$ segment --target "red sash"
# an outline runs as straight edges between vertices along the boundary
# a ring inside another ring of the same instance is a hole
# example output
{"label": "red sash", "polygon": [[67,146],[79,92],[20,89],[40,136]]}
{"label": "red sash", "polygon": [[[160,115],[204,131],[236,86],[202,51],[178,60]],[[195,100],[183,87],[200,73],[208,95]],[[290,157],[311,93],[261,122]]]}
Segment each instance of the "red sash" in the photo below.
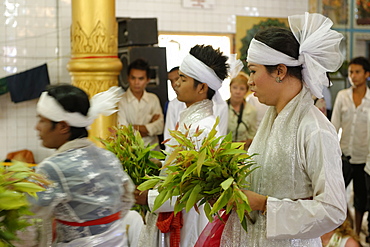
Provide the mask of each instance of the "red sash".
{"label": "red sash", "polygon": [[84,223],[72,222],[65,221],[58,219],[55,220],[65,225],[74,226],[78,226],[82,227],[98,225],[107,224],[115,221],[119,219],[120,219],[120,212],[117,212],[117,213],[101,218],[94,220],[83,222]]}
{"label": "red sash", "polygon": [[180,245],[180,231],[183,225],[182,214],[182,212],[178,212],[175,217],[174,212],[168,212],[164,213],[159,213],[158,219],[156,224],[159,230],[164,233],[170,232],[170,246],[173,247],[179,247]]}

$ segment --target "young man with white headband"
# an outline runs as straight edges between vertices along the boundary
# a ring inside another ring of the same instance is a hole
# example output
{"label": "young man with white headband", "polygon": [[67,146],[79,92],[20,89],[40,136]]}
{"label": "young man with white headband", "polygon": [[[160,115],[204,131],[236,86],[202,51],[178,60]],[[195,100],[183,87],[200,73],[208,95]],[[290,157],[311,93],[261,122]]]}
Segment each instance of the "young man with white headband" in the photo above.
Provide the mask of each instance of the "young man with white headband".
{"label": "young man with white headband", "polygon": [[52,246],[52,218],[56,220],[56,238],[54,242],[59,246],[126,246],[125,229],[122,223],[123,218],[134,203],[133,191],[134,186],[130,178],[123,170],[120,162],[112,152],[98,147],[87,139],[88,135],[87,128],[100,114],[107,115],[114,113],[121,94],[119,87],[112,87],[107,91],[97,94],[89,101],[87,94],[82,90],[71,85],[61,85],[51,87],[42,94],[37,105],[37,111],[39,118],[36,128],[43,145],[48,148],[57,149],[55,154],[41,162],[36,168],[36,172],[45,174],[54,184],[42,192],[37,193],[38,199],[31,199],[35,205],[34,209],[38,216],[42,217],[45,231],[38,246]]}
{"label": "young man with white headband", "polygon": [[254,223],[248,222],[248,233],[243,229],[236,212],[232,212],[222,233],[220,246],[240,247],[257,246],[303,246],[310,247],[322,246],[320,236],[334,229],[346,219],[346,196],[341,168],[341,153],[337,134],[334,127],[324,115],[313,104],[312,94],[319,98],[322,98],[322,87],[329,83],[325,72],[338,70],[344,60],[338,48],[343,35],[329,28],[333,25],[331,20],[319,14],[307,14],[288,17],[290,29],[272,27],[258,32],[252,40],[248,50],[247,59],[250,75],[249,86],[260,102],[269,106],[255,137],[249,149],[249,153],[258,153],[253,157],[259,168],[254,171],[248,179],[250,186],[244,190],[252,209],[250,216]]}
{"label": "young man with white headband", "polygon": [[[165,123],[163,135],[165,140],[171,138],[169,130],[174,130],[179,120],[180,113],[186,108],[186,103],[182,102],[176,98],[168,102],[167,110],[165,118]],[[218,127],[220,135],[226,135],[228,126],[228,106],[226,102],[222,100],[222,101],[217,100],[212,98],[213,102],[213,111],[215,116],[219,116],[220,120]],[[171,82],[172,87],[174,88],[177,81],[179,77],[179,67],[175,67],[178,69],[172,70],[168,73],[168,77]]]}
{"label": "young man with white headband", "polygon": [[[180,77],[175,84],[175,90],[178,100],[185,103],[187,107],[180,115],[179,130],[185,132],[185,126],[190,127],[189,134],[191,137],[197,128],[204,129],[204,133],[199,137],[199,141],[210,132],[217,118],[213,114],[213,106],[212,97],[222,100],[217,90],[221,87],[222,82],[228,75],[228,69],[227,58],[219,49],[215,50],[211,46],[197,45],[190,49],[190,53],[184,59],[180,67],[179,72]],[[188,212],[183,211],[173,216],[173,205],[171,205],[169,200],[154,213],[159,213],[159,217],[154,214],[150,214],[148,218],[147,225],[143,228],[139,243],[139,246],[148,246],[152,247],[161,246],[185,247],[194,246],[198,238],[208,221],[204,213],[203,206],[200,206],[199,213],[192,209]],[[139,200],[142,204],[148,204],[151,209],[154,205],[154,201],[158,193],[155,189],[138,194],[137,201]],[[167,228],[180,227],[180,237],[178,234],[166,233],[164,242],[158,233],[158,226],[162,231]],[[183,224],[175,224],[183,220]],[[177,200],[173,198],[172,200],[173,204]]]}

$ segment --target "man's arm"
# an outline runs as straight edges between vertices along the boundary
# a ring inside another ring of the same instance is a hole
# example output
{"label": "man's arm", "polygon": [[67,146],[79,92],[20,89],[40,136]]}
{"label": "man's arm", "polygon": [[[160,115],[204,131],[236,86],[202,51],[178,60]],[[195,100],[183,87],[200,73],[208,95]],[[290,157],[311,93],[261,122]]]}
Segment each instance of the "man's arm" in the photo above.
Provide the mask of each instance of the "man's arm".
{"label": "man's arm", "polygon": [[158,98],[154,93],[150,101],[153,108],[153,115],[150,122],[149,123],[144,125],[147,131],[147,136],[152,136],[159,135],[163,133],[164,125],[164,118],[162,109]]}
{"label": "man's arm", "polygon": [[[149,132],[146,127],[145,125],[133,125],[134,129],[138,130],[140,133],[142,137],[144,137],[149,136]],[[159,118],[160,120],[160,115],[158,114],[154,114],[150,122],[151,123],[152,123],[158,120]]]}

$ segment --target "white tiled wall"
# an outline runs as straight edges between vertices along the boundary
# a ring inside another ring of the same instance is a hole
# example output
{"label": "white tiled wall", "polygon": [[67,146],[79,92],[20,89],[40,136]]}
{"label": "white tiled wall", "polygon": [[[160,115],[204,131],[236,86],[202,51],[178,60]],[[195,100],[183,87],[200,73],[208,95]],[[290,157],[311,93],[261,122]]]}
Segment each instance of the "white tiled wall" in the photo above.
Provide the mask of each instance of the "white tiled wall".
{"label": "white tiled wall", "polygon": [[249,16],[253,16],[257,15],[261,16],[284,17],[294,14],[301,14],[308,10],[308,0],[231,0],[215,0],[216,3],[212,9],[191,9],[182,7],[183,0],[116,0],[116,10],[117,16],[124,17],[158,17],[158,30],[163,31],[204,32],[235,33],[235,15]]}
{"label": "white tiled wall", "polygon": [[[0,26],[0,44],[2,52],[0,64],[0,78],[38,66],[44,63],[48,63],[49,75],[52,83],[64,82],[69,84],[70,80],[66,65],[69,61],[70,51],[69,29],[71,21],[71,0],[3,0],[0,6],[0,22],[4,24]],[[158,31],[165,31],[231,33],[235,32],[235,15],[282,17],[294,14],[300,14],[308,10],[308,0],[215,0],[215,5],[210,9],[191,9],[182,7],[182,0],[116,0],[116,17],[158,17]],[[22,149],[32,150],[38,163],[53,152],[41,147],[34,126],[37,121],[35,107],[37,100],[33,100],[16,104],[12,103],[9,94],[0,95],[0,160],[5,159],[7,153]]]}

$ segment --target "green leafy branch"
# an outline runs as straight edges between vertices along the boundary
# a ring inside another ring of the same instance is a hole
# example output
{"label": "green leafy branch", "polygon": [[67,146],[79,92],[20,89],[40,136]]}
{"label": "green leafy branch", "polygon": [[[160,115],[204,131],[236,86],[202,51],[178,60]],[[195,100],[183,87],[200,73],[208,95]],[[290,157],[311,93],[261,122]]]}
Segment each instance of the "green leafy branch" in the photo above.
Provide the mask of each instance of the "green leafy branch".
{"label": "green leafy branch", "polygon": [[217,119],[215,124],[210,132],[202,141],[200,147],[196,147],[199,139],[204,130],[197,129],[193,136],[189,136],[190,127],[185,126],[185,133],[181,133],[178,129],[169,132],[178,143],[170,146],[174,149],[171,154],[167,154],[167,158],[163,168],[167,176],[152,176],[137,188],[142,191],[154,188],[158,189],[159,194],[155,200],[153,211],[157,209],[165,202],[175,196],[177,197],[174,208],[175,213],[179,212],[184,209],[188,212],[193,207],[199,212],[198,207],[203,204],[205,213],[211,222],[213,219],[213,215],[217,214],[221,209],[226,209],[226,213],[230,213],[231,210],[236,210],[239,218],[245,230],[247,231],[246,218],[251,210],[248,199],[242,190],[249,187],[246,178],[258,167],[251,167],[256,164],[252,159],[252,155],[248,155],[244,149],[244,143],[240,142],[232,142],[232,134],[230,133],[224,137],[216,137],[216,127],[220,119]]}
{"label": "green leafy branch", "polygon": [[[105,139],[98,138],[102,143],[106,149],[114,153],[122,163],[123,170],[130,176],[135,185],[138,185],[147,180],[144,178],[147,176],[159,175],[161,163],[158,160],[166,158],[162,152],[153,150],[157,144],[145,146],[144,142],[139,132],[135,130],[132,125],[125,126],[124,124],[118,127],[114,127],[110,129],[111,135]],[[133,209],[139,212],[144,219],[146,213],[149,209],[147,206],[135,204]]]}
{"label": "green leafy branch", "polygon": [[26,163],[15,161],[10,167],[0,166],[0,247],[5,246],[13,246],[10,241],[17,240],[16,232],[25,228],[32,224],[22,217],[33,213],[29,210],[30,205],[27,199],[27,195],[37,197],[36,192],[44,191],[46,186],[52,183],[39,174],[34,173],[34,171],[28,167]]}

